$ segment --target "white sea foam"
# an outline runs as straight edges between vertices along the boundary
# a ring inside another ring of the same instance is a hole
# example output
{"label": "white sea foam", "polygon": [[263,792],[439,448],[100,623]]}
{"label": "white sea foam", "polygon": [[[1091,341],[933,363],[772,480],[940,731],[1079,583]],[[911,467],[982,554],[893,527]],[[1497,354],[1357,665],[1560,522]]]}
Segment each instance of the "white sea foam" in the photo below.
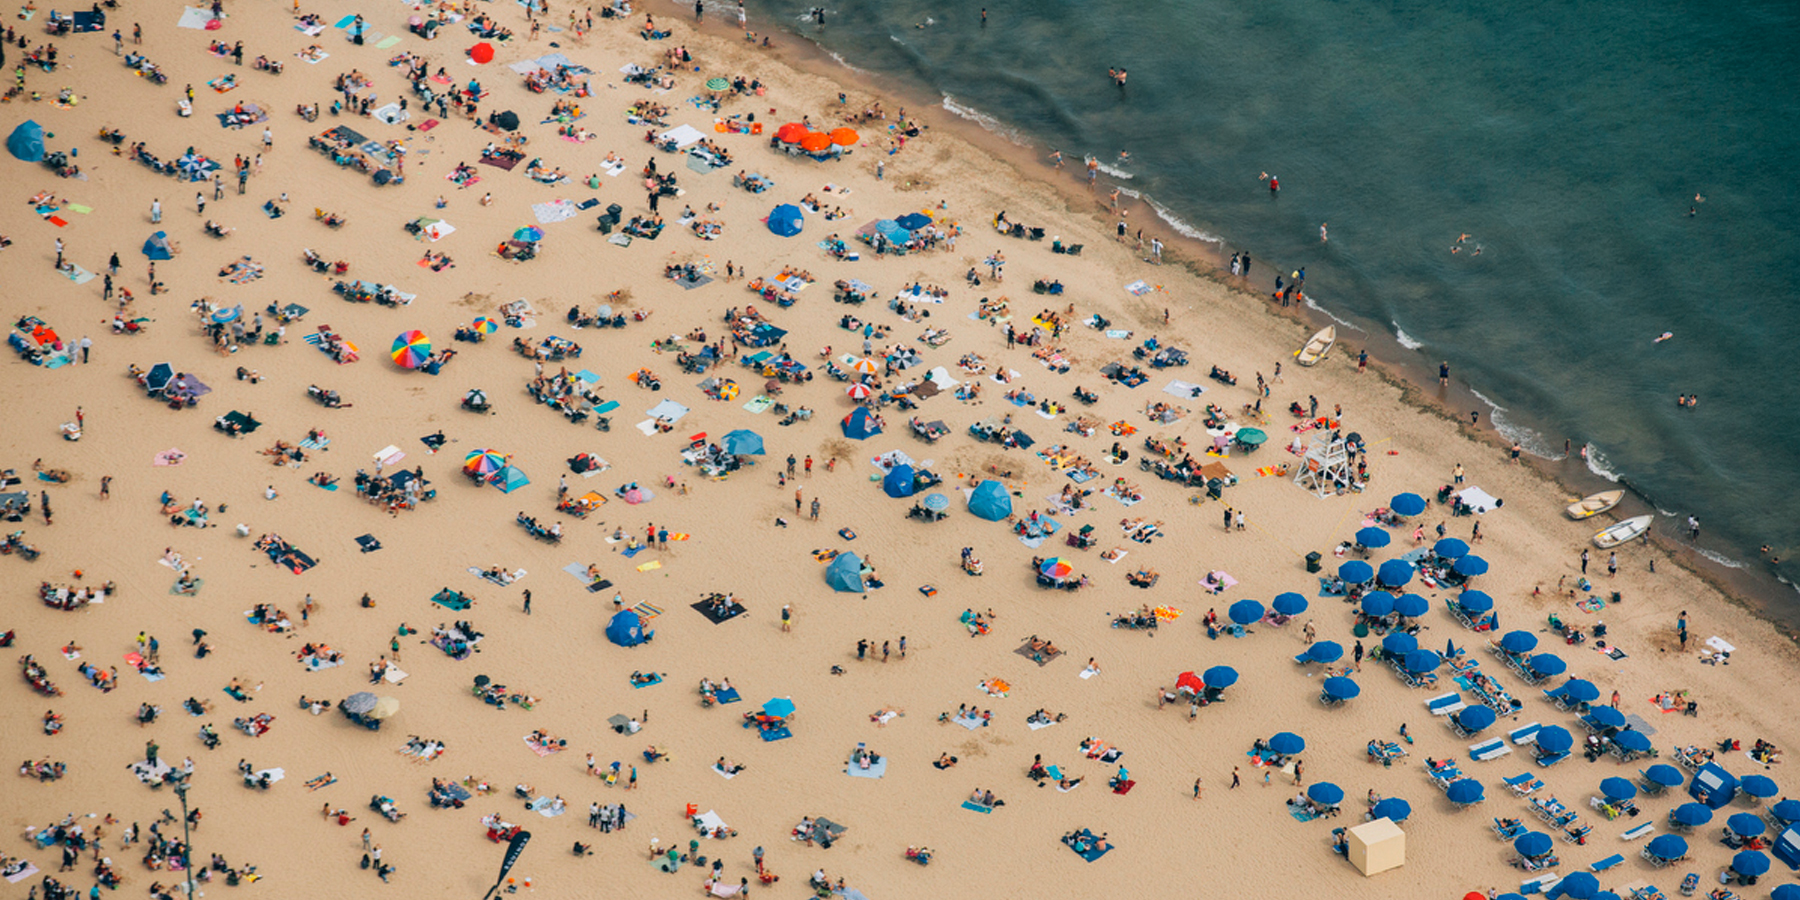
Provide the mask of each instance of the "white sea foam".
{"label": "white sea foam", "polygon": [[1424,346],[1423,342],[1417,340],[1404,331],[1397,323],[1392,323],[1395,327],[1395,336],[1398,343],[1403,347],[1409,350],[1417,350]]}
{"label": "white sea foam", "polygon": [[1188,238],[1215,244],[1223,244],[1222,239],[1191,225],[1174,214],[1165,207],[1152,200],[1146,200],[1160,218],[1178,233]]}
{"label": "white sea foam", "polygon": [[1678,516],[1677,512],[1667,510],[1657,507],[1656,510],[1661,516],[1672,518]]}
{"label": "white sea foam", "polygon": [[848,70],[861,74],[867,71],[848,63],[839,53],[828,51],[829,56],[836,62]]}
{"label": "white sea foam", "polygon": [[1489,419],[1497,431],[1508,440],[1518,444],[1523,451],[1535,457],[1551,460],[1561,460],[1562,456],[1542,434],[1532,429],[1512,422],[1504,415],[1507,409],[1471,387],[1471,393],[1490,407]]}
{"label": "white sea foam", "polygon": [[1305,305],[1309,308],[1328,317],[1338,324],[1356,331],[1366,331],[1351,322],[1335,315],[1317,303],[1313,295],[1307,294],[1304,298]]}
{"label": "white sea foam", "polygon": [[1613,483],[1619,483],[1621,479],[1619,474],[1610,468],[1610,462],[1594,443],[1584,444],[1584,455],[1587,468],[1594,474]]}
{"label": "white sea foam", "polygon": [[952,95],[944,94],[941,103],[942,108],[956,116],[975,123],[985,130],[1001,137],[1018,146],[1027,147],[1031,145],[1017,130],[1005,125],[997,119],[974,108],[957,103]]}
{"label": "white sea foam", "polygon": [[1745,564],[1709,550],[1696,548],[1698,554],[1712,562],[1730,569],[1745,569]]}
{"label": "white sea foam", "polygon": [[1130,180],[1135,177],[1133,174],[1102,163],[1096,167],[1102,172],[1111,177],[1124,180]]}

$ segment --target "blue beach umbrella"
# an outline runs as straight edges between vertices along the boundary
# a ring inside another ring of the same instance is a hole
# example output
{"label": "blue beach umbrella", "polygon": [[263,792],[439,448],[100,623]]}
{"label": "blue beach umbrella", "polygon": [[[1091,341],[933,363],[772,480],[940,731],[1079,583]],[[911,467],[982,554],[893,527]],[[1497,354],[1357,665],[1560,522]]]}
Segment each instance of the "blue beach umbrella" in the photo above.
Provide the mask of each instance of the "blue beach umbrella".
{"label": "blue beach umbrella", "polygon": [[1536,674],[1543,677],[1551,677],[1561,674],[1566,671],[1567,663],[1552,653],[1538,653],[1531,656],[1526,664]]}
{"label": "blue beach umbrella", "polygon": [[1771,900],[1800,900],[1800,884],[1783,884],[1775,888],[1771,895]]}
{"label": "blue beach umbrella", "polygon": [[1614,742],[1622,748],[1630,752],[1641,753],[1649,752],[1653,747],[1649,737],[1640,732],[1633,730],[1620,731],[1613,738]]}
{"label": "blue beach umbrella", "polygon": [[1589,900],[1624,900],[1617,893],[1609,891],[1600,891],[1593,895]]}
{"label": "blue beach umbrella", "polygon": [[1339,577],[1348,584],[1357,585],[1366,583],[1374,577],[1374,569],[1369,563],[1359,560],[1352,560],[1342,564],[1338,571]]}
{"label": "blue beach umbrella", "polygon": [[1524,631],[1511,631],[1502,636],[1500,644],[1503,649],[1512,653],[1524,653],[1532,650],[1538,645],[1538,640],[1534,634]]}
{"label": "blue beach umbrella", "polygon": [[1554,841],[1549,835],[1539,832],[1529,832],[1514,840],[1514,849],[1522,856],[1528,858],[1535,858],[1549,853],[1554,848]]}
{"label": "blue beach umbrella", "polygon": [[1469,553],[1469,545],[1461,539],[1451,538],[1444,538],[1437,541],[1433,547],[1433,552],[1439,557],[1449,559],[1457,559]]}
{"label": "blue beach umbrella", "polygon": [[1494,600],[1484,592],[1473,590],[1462,592],[1456,599],[1456,603],[1465,611],[1474,614],[1486,613],[1494,608]]}
{"label": "blue beach umbrella", "polygon": [[1484,574],[1488,571],[1489,567],[1487,562],[1479,556],[1468,555],[1457,560],[1453,567],[1455,572],[1461,575],[1472,577]]}
{"label": "blue beach umbrella", "polygon": [[1776,783],[1765,775],[1754,774],[1742,777],[1739,786],[1741,790],[1753,797],[1764,799],[1777,796],[1780,792]]}
{"label": "blue beach umbrella", "polygon": [[1677,807],[1670,813],[1670,818],[1674,823],[1690,827],[1696,827],[1704,825],[1711,821],[1714,812],[1702,803],[1690,802]]}
{"label": "blue beach umbrella", "polygon": [[1395,495],[1390,502],[1390,508],[1396,514],[1402,516],[1414,516],[1423,512],[1426,507],[1426,501],[1418,494],[1408,492]]}
{"label": "blue beach umbrella", "polygon": [[1593,900],[1599,892],[1599,884],[1597,879],[1592,873],[1576,871],[1566,876],[1545,896],[1550,897],[1552,892],[1558,896],[1571,898],[1571,900]]}
{"label": "blue beach umbrella", "polygon": [[1342,676],[1334,676],[1324,680],[1322,687],[1323,692],[1326,696],[1336,700],[1345,700],[1352,699],[1360,694],[1360,688],[1352,679]]}
{"label": "blue beach umbrella", "polygon": [[1288,616],[1294,616],[1304,612],[1310,605],[1303,595],[1293,592],[1284,592],[1272,598],[1271,605],[1277,614]]}
{"label": "blue beach umbrella", "polygon": [[1527,898],[1517,893],[1511,892],[1506,892],[1498,895],[1494,900],[1527,900]]}
{"label": "blue beach umbrella", "polygon": [[1590,711],[1590,715],[1602,728],[1622,728],[1625,724],[1625,715],[1612,706],[1594,706]]}
{"label": "blue beach umbrella", "polygon": [[1570,699],[1582,703],[1591,702],[1599,697],[1599,689],[1592,683],[1582,679],[1571,679],[1562,688],[1563,694]]}
{"label": "blue beach umbrella", "polygon": [[1461,805],[1469,805],[1483,800],[1484,790],[1480,782],[1470,778],[1464,778],[1451,783],[1446,791],[1447,798],[1452,802]]}
{"label": "blue beach umbrella", "polygon": [[1306,742],[1302,737],[1290,732],[1280,732],[1271,737],[1267,742],[1267,747],[1278,755],[1291,756],[1303,752],[1306,746]]}
{"label": "blue beach umbrella", "polygon": [[1361,609],[1367,615],[1377,617],[1385,616],[1393,611],[1395,598],[1392,594],[1385,591],[1373,591],[1363,596],[1361,603]]}
{"label": "blue beach umbrella", "polygon": [[1668,860],[1677,859],[1686,855],[1688,848],[1686,840],[1678,835],[1670,834],[1664,834],[1652,839],[1646,847],[1650,855],[1657,858]]}
{"label": "blue beach umbrella", "polygon": [[1320,641],[1309,646],[1306,652],[1309,659],[1314,662],[1323,663],[1329,663],[1334,662],[1343,656],[1343,649],[1341,645],[1332,641]]}
{"label": "blue beach umbrella", "polygon": [[1768,872],[1771,864],[1769,858],[1761,852],[1747,850],[1738,853],[1732,858],[1731,869],[1741,875],[1756,877],[1760,877]]}
{"label": "blue beach umbrella", "polygon": [[1726,827],[1730,829],[1733,833],[1745,838],[1758,836],[1764,833],[1767,826],[1762,818],[1753,813],[1744,812],[1732,815],[1727,820]]}
{"label": "blue beach umbrella", "polygon": [[1497,718],[1496,714],[1489,708],[1485,706],[1469,706],[1455,714],[1455,719],[1458,726],[1468,733],[1473,734],[1493,725]]}
{"label": "blue beach umbrella", "polygon": [[1441,665],[1442,659],[1438,654],[1432,651],[1423,649],[1418,649],[1408,653],[1404,658],[1404,663],[1407,671],[1413,674],[1425,674],[1433,671]]}
{"label": "blue beach umbrella", "polygon": [[1645,770],[1643,774],[1649,782],[1664,787],[1675,787],[1681,785],[1685,779],[1681,771],[1673,766],[1665,764],[1656,764]]}
{"label": "blue beach umbrella", "polygon": [[767,715],[777,718],[786,718],[792,715],[795,710],[795,705],[790,698],[772,698],[763,704],[763,712]]}
{"label": "blue beach umbrella", "polygon": [[1411,807],[1406,801],[1400,798],[1385,798],[1374,805],[1371,810],[1371,816],[1376,819],[1386,818],[1397,823],[1403,821],[1411,815]]}
{"label": "blue beach umbrella", "polygon": [[1391,543],[1391,535],[1386,531],[1380,528],[1371,526],[1358,530],[1355,535],[1355,542],[1364,547],[1375,549],[1386,547]]}
{"label": "blue beach umbrella", "polygon": [[1205,670],[1202,676],[1202,681],[1207,687],[1223,689],[1231,686],[1237,682],[1239,677],[1235,669],[1227,666],[1215,666]]}
{"label": "blue beach umbrella", "polygon": [[1793,823],[1800,820],[1800,800],[1788,799],[1771,806],[1768,813],[1783,824]]}
{"label": "blue beach umbrella", "polygon": [[1382,646],[1385,653],[1395,656],[1403,656],[1418,649],[1417,641],[1413,637],[1402,632],[1394,632],[1385,637],[1382,642]]}
{"label": "blue beach umbrella", "polygon": [[1256,601],[1245,599],[1233,603],[1228,610],[1228,616],[1233,623],[1240,625],[1247,625],[1258,621],[1263,617],[1265,610],[1262,604]]}
{"label": "blue beach umbrella", "polygon": [[923,501],[923,506],[927,509],[933,511],[943,511],[948,509],[949,505],[949,500],[944,494],[938,493],[933,493],[926,496]]}
{"label": "blue beach umbrella", "polygon": [[1603,796],[1610,800],[1629,800],[1635,797],[1637,793],[1637,787],[1626,779],[1618,776],[1612,776],[1602,780],[1600,787]]}
{"label": "blue beach umbrella", "polygon": [[1568,751],[1573,746],[1573,737],[1568,730],[1560,726],[1547,726],[1539,730],[1535,741],[1539,747],[1548,753],[1560,753]]}
{"label": "blue beach umbrella", "polygon": [[1336,785],[1328,782],[1316,782],[1307,789],[1307,797],[1315,803],[1325,806],[1335,806],[1343,801],[1344,793],[1342,789]]}
{"label": "blue beach umbrella", "polygon": [[1391,559],[1382,563],[1378,571],[1377,579],[1380,584],[1389,587],[1399,587],[1408,583],[1414,576],[1414,567],[1403,559]]}
{"label": "blue beach umbrella", "polygon": [[1427,598],[1415,593],[1406,593],[1397,598],[1394,604],[1394,611],[1403,617],[1414,618],[1424,615],[1429,609],[1430,604]]}
{"label": "blue beach umbrella", "polygon": [[765,455],[764,444],[761,436],[750,430],[739,429],[727,433],[722,440],[723,447],[728,454],[736,456],[759,455]]}

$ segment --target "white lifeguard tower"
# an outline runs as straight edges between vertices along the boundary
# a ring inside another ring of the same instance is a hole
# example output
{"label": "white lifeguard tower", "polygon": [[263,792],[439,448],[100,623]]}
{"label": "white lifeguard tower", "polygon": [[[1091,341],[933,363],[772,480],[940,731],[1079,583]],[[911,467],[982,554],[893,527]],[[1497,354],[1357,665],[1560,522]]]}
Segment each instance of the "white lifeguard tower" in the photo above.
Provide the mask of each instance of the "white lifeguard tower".
{"label": "white lifeguard tower", "polygon": [[1306,453],[1294,479],[1294,483],[1320,497],[1336,495],[1338,484],[1353,484],[1354,473],[1351,467],[1346,443],[1341,439],[1333,440],[1327,437],[1314,443]]}

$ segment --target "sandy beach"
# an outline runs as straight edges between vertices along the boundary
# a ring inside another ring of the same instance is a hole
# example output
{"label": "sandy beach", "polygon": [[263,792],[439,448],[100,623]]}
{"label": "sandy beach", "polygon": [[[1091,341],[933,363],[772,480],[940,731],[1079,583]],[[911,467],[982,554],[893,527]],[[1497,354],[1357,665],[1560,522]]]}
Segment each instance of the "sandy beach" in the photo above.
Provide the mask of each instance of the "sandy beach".
{"label": "sandy beach", "polygon": [[[475,66],[465,18],[427,40],[407,28],[411,7],[301,6],[324,30],[305,34],[284,4],[229,5],[218,29],[180,27],[181,7],[110,10],[104,33],[46,36],[47,10],[7,25],[59,57],[0,108],[4,130],[34,119],[81,177],[7,157],[5,315],[32,349],[47,327],[72,351],[52,368],[9,354],[4,458],[32,511],[4,528],[41,553],[0,557],[13,657],[34,656],[60,696],[15,681],[0,719],[13,758],[65,764],[59,780],[21,776],[1,805],[10,831],[0,853],[42,870],[0,890],[21,898],[47,874],[85,893],[106,857],[128,893],[181,888],[183,873],[145,866],[147,829],[180,801],[131,772],[154,740],[166,764],[191,758],[192,859],[255,867],[257,879],[222,892],[486,891],[502,860],[489,815],[534,835],[510,876],[521,893],[579,897],[599,883],[630,896],[700,895],[717,858],[721,885],[801,897],[816,869],[865,897],[1104,895],[1129,878],[1156,896],[1364,891],[1420,900],[1517,889],[1526,877],[1492,820],[1512,816],[1553,834],[1564,875],[1621,853],[1600,886],[1676,888],[1689,871],[1710,891],[1735,852],[1718,843],[1723,816],[1692,834],[1689,860],[1656,870],[1622,834],[1688,800],[1685,789],[1636,799],[1640,814],[1611,820],[1588,808],[1604,777],[1629,778],[1689,745],[1800,743],[1778,684],[1800,671],[1793,643],[1652,546],[1619,547],[1616,577],[1590,538],[1614,518],[1569,521],[1563,489],[1417,405],[1411,390],[1357,368],[1357,346],[1342,344],[1311,369],[1294,362],[1308,332],[1249,293],[1116,239],[1103,192],[1088,205],[939,127],[906,138],[896,102],[784,65],[778,50],[693,26],[692,7],[649,5],[666,39],[643,40],[644,10],[571,29],[567,6],[553,6],[536,38],[519,4],[474,4],[515,35]],[[1445,664],[1434,688],[1409,688],[1387,664],[1364,660],[1347,704],[1321,704],[1322,665],[1296,663],[1307,629],[1350,650],[1358,606],[1321,593],[1321,577],[1360,557],[1375,565],[1432,547],[1440,524],[1492,567],[1472,585],[1494,598],[1499,630],[1467,630],[1446,609],[1458,589],[1407,584],[1430,602],[1415,641],[1433,651],[1452,643],[1520,703],[1478,737],[1459,738],[1425,701],[1458,688]],[[1532,723],[1588,731],[1540,693],[1571,676],[1593,682],[1662,758],[1534,765],[1531,745],[1479,762],[1469,746]],[[1365,443],[1366,485],[1322,497],[1294,483],[1291,444],[1325,437],[1287,409],[1312,403]],[[1333,829],[1362,822],[1369,793],[1409,801],[1407,864],[1370,884],[1332,848]],[[307,146],[338,125],[404,148],[404,183],[383,185]],[[1153,437],[1236,476],[1217,498],[1140,469]],[[1594,828],[1584,844],[1565,843],[1501,782],[1527,771]],[[1311,605],[1291,620],[1209,640],[1203,616],[1291,591]],[[681,192],[658,199],[664,232],[620,246],[594,220],[617,203],[625,221],[651,216],[642,169],[652,160]],[[859,405],[826,369],[873,357],[881,434],[853,440],[841,424]],[[1567,662],[1567,674],[1530,687],[1487,644],[1518,629]],[[937,246],[894,256],[851,236],[868,222],[928,216]],[[1432,501],[1380,550],[1334,554],[1405,491]],[[436,495],[399,509],[359,498],[356,477],[416,470]],[[770,149],[782,124],[858,132],[834,161]],[[616,408],[572,422],[530,392],[562,372]],[[766,452],[715,476],[682,457],[741,429],[760,435]],[[223,189],[154,173],[127,152],[137,143],[165,162],[193,151],[223,163]],[[378,731],[298,703],[364,692],[399,700]],[[1240,676],[1216,704],[1158,703],[1181,675],[1224,665]],[[409,85],[410,53],[434,92],[481,82],[476,120],[426,107]],[[403,122],[330,111],[338,77],[356,70],[376,108],[409,98]],[[1251,747],[1281,731],[1303,736],[1304,781],[1252,764]],[[71,872],[32,836],[69,817],[98,843]],[[944,481],[912,498],[889,497],[880,458],[897,450]],[[211,390],[179,410],[130,374],[165,363]],[[516,64],[561,52],[584,90],[531,92]],[[1487,792],[1474,807],[1453,805],[1427,774],[1426,758],[1452,759]],[[685,124],[732,157],[712,169],[645,141]],[[395,364],[388,347],[414,329],[454,355],[434,375]],[[530,482],[505,493],[462,474],[474,450],[499,453]],[[1317,781],[1343,788],[1342,815],[1299,822],[1287,801]],[[844,593],[827,584],[828,552],[858,554],[883,586]],[[1456,517],[1437,498],[1456,472],[1504,505]],[[213,311],[273,336],[289,303],[307,308],[275,342],[208,337]],[[787,334],[767,348],[735,344],[728,320],[751,308]],[[1225,420],[1211,432],[1263,428],[1268,443],[1209,458],[1208,405]],[[792,699],[788,739],[763,741],[744,718],[775,698]],[[645,609],[653,640],[623,648],[605,630],[619,608]],[[969,513],[965,489],[1002,484],[1012,516],[991,522]],[[359,279],[415,297],[402,305],[347,301],[332,285]],[[774,384],[744,358],[784,351],[811,376]],[[822,816],[846,828],[830,848],[789,839],[797,823]],[[976,440],[969,426],[1008,415],[1029,449]],[[1062,556],[1086,587],[1041,587],[1033,559]],[[157,85],[114,56],[113,28],[168,78]],[[493,792],[434,809],[431,784],[472,780]],[[460,620],[482,635],[463,660],[430,642]],[[1722,751],[1726,770],[1787,782],[1785,767]],[[941,366],[945,389],[905,410],[892,398]],[[481,162],[484,149],[517,134],[529,139],[511,170]],[[693,605],[712,593],[732,593],[746,611],[717,624]],[[707,863],[662,871],[652,854],[696,841]],[[1185,367],[1155,368],[1131,353],[1149,342],[1186,351]],[[41,588],[110,589],[102,602],[34,603]],[[772,208],[811,199],[797,236],[771,230]],[[1091,863],[1058,839],[1085,828],[1113,846]],[[1144,605],[1181,611],[1148,631],[1113,624]],[[270,535],[317,564],[295,573],[257,545]],[[623,831],[587,827],[594,802],[633,814]],[[747,287],[787,274],[798,300],[785,307]],[[140,632],[160,644],[155,680],[133,670]],[[305,340],[328,330],[357,347],[342,364]],[[144,243],[159,230],[179,249],[150,276]],[[392,870],[385,886],[363,865],[365,826]],[[1400,740],[1409,756],[1389,767],[1368,760],[1368,742]],[[495,252],[525,227],[542,231],[527,260]],[[699,683],[728,678],[742,702],[703,704]],[[601,504],[582,518],[559,509],[559,483]],[[711,810],[736,834],[702,840],[689,816]],[[681,361],[710,343],[724,348],[716,369],[685,372]],[[907,516],[932,491],[950,501],[942,522]],[[578,358],[530,359],[552,336],[580,345]],[[625,320],[620,328],[571,327],[604,303]],[[260,790],[233,771],[238,760],[285,776]],[[516,784],[568,807],[547,817],[514,794]],[[668,106],[664,126],[627,120],[639,102]],[[267,111],[267,121],[223,127],[241,101]],[[667,89],[626,82],[632,64],[673,79]],[[117,670],[116,689],[90,687],[82,663]],[[835,282],[867,285],[866,303],[833,303]],[[529,702],[483,702],[478,675]],[[213,426],[235,410],[260,424],[239,436]],[[887,769],[876,779],[848,760],[865,745]],[[1698,715],[1666,714],[1655,698],[1682,692]],[[1100,374],[1112,362],[1148,376],[1132,388]],[[526,176],[532,159],[572,177],[549,185]],[[947,721],[962,705],[992,712],[986,726]],[[1018,535],[1047,516],[1058,528],[1035,547]],[[497,327],[477,343],[452,338],[483,316]],[[248,621],[260,605],[285,612],[291,628]],[[423,218],[455,227],[434,240],[404,227]],[[1711,638],[1733,647],[1726,666],[1701,662]],[[308,644],[342,662],[315,670],[298,658]],[[1781,861],[1745,897],[1794,879]],[[680,221],[687,207],[718,230],[708,241]],[[210,41],[243,42],[243,64],[208,51]],[[650,411],[667,401],[688,409],[662,430]],[[444,745],[432,760],[405,752],[411,736]],[[1029,777],[1035,757],[1079,787]],[[559,528],[559,542],[534,538],[516,517]],[[1124,752],[1114,763],[1087,757],[1088,738]],[[912,418],[949,427],[934,443],[913,434]],[[479,127],[500,111],[516,112],[518,132]],[[264,712],[275,718],[259,737],[232,726]],[[1549,628],[1552,615],[1585,632],[1574,646]],[[758,194],[733,185],[740,170],[774,183]],[[649,529],[669,532],[667,545],[627,551]],[[474,599],[463,611],[432,602],[443,589]],[[582,453],[606,462],[587,478],[567,463]],[[1005,802],[984,812],[964,805],[976,790]],[[1042,240],[999,234],[1001,213]],[[537,731],[563,749],[540,755],[524,740]],[[384,658],[408,674],[369,684]],[[78,280],[57,269],[58,254],[96,277]],[[240,195],[232,158],[255,159]],[[362,13],[363,44],[336,25]],[[581,118],[556,122],[554,103],[578,104]],[[707,88],[743,77],[765,92]],[[1062,652],[1039,664],[1033,638]],[[850,121],[879,102],[887,119]],[[316,272],[305,253],[348,270]],[[370,808],[391,797],[400,822]],[[835,234],[857,260],[827,252]]]}

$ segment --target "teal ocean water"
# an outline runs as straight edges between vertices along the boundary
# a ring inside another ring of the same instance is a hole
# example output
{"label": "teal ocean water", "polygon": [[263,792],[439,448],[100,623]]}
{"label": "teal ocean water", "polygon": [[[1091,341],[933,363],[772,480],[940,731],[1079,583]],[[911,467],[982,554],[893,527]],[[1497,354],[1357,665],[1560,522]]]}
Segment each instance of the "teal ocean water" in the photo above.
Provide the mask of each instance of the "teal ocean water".
{"label": "teal ocean water", "polygon": [[[887,0],[828,6],[823,28],[807,20],[807,0],[750,0],[751,27],[799,33],[840,59],[1044,154],[1061,148],[1074,170],[1091,153],[1185,233],[1253,252],[1260,277],[1305,266],[1310,297],[1325,313],[1398,340],[1415,367],[1444,361],[1488,403],[1495,424],[1543,457],[1586,446],[1594,473],[1628,484],[1664,513],[1657,528],[1672,533],[1695,514],[1711,556],[1758,568],[1757,547],[1772,544],[1791,582],[1800,539],[1800,298],[1787,279],[1800,267],[1800,197],[1792,164],[1800,155],[1800,5],[1789,2],[1639,4],[1604,0],[1496,4],[1266,0],[1251,5],[1169,0],[990,0],[984,28],[979,3]],[[1123,92],[1107,79],[1110,66],[1130,71]],[[1258,178],[1265,171],[1281,179],[1277,199]],[[1678,407],[1679,394],[1698,394],[1696,408]]]}

